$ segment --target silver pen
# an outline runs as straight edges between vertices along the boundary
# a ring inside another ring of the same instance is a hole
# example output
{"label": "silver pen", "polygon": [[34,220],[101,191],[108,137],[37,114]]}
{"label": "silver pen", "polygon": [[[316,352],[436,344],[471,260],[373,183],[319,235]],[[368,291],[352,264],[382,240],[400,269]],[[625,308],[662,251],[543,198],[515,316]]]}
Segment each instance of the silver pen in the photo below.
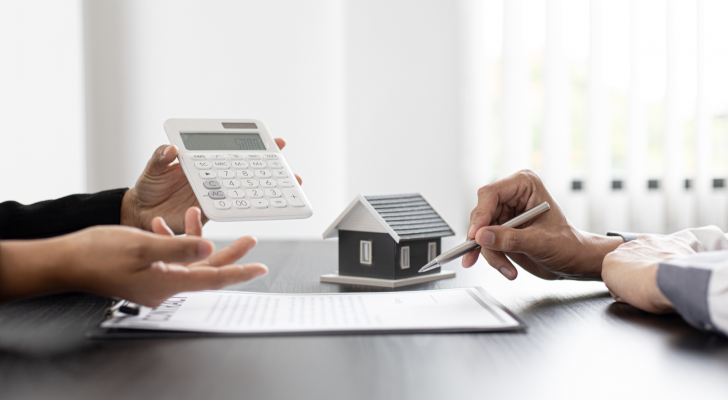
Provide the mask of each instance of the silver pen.
{"label": "silver pen", "polygon": [[[465,242],[440,255],[428,263],[417,272],[420,273],[426,272],[439,267],[456,259],[471,251],[482,247],[473,239]],[[519,226],[531,220],[550,209],[550,205],[546,201],[501,225],[502,226],[514,228]]]}

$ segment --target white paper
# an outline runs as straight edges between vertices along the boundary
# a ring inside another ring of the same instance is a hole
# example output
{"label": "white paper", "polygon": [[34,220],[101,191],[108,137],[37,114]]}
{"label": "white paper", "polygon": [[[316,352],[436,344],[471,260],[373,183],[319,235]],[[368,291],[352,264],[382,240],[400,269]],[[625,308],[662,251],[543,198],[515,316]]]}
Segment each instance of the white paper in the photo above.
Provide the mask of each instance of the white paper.
{"label": "white paper", "polygon": [[103,328],[120,328],[223,333],[274,333],[297,332],[455,330],[491,330],[518,327],[519,323],[499,306],[489,301],[474,288],[400,292],[304,294],[285,294],[219,291],[184,292],[172,297],[156,308],[142,307],[138,316],[129,316],[118,312],[110,319],[101,323]]}

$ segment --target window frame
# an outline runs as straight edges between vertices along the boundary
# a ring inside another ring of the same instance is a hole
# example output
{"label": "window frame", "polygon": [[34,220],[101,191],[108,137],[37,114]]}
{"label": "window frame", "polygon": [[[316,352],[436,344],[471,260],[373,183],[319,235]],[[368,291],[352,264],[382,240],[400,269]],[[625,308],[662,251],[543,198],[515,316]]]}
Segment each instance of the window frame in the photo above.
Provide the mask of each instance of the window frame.
{"label": "window frame", "polygon": [[[362,240],[360,242],[360,264],[369,265],[373,264],[372,263],[372,241]],[[368,261],[364,259],[364,254],[365,244],[368,251],[367,250],[367,255]]]}
{"label": "window frame", "polygon": [[[428,259],[427,261],[428,263],[437,257],[437,242],[428,242]],[[432,257],[429,256],[433,255],[432,256]]]}
{"label": "window frame", "polygon": [[[410,246],[402,246],[400,249],[400,267],[402,270],[411,268],[410,267],[410,263],[411,253]],[[405,260],[405,252],[407,256],[406,259],[406,263]]]}

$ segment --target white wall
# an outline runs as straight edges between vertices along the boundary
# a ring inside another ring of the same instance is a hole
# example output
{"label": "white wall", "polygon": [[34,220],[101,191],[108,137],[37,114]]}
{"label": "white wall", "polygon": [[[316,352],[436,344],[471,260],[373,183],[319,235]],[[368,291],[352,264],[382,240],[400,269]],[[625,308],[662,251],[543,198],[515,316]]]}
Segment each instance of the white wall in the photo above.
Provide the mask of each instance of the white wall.
{"label": "white wall", "polygon": [[[246,0],[176,1],[166,0],[6,0],[0,3],[0,139],[6,154],[0,161],[5,171],[23,171],[4,175],[0,200],[36,201],[76,192],[133,185],[155,147],[168,142],[161,124],[171,117],[252,117],[264,120],[275,135],[288,139],[286,152],[314,206],[314,217],[302,221],[208,224],[206,235],[230,237],[250,233],[266,238],[317,238],[355,194],[421,192],[462,235],[478,188],[495,177],[530,164],[543,174],[580,228],[604,230],[589,224],[590,207],[585,195],[567,189],[572,178],[583,178],[584,143],[568,143],[583,125],[573,115],[599,107],[611,125],[615,123],[603,102],[587,102],[575,79],[586,80],[586,88],[594,88],[597,74],[580,77],[589,60],[604,71],[603,83],[627,97],[626,112],[630,177],[636,169],[647,174],[635,183],[644,189],[646,176],[660,178],[662,167],[648,172],[647,120],[647,99],[654,106],[665,94],[666,37],[703,45],[699,62],[678,56],[681,62],[716,71],[728,60],[725,39],[726,2],[719,0],[688,0],[679,4],[703,5],[700,11],[672,13],[679,29],[666,36],[665,2],[561,1],[527,0],[389,0]],[[698,96],[697,170],[712,214],[698,221],[725,226],[726,216],[713,217],[726,195],[707,186],[713,177],[726,177],[726,150],[710,142],[723,143],[724,128],[710,128],[726,111],[725,73],[696,73],[701,80],[699,95],[681,96],[682,121],[696,113],[692,105]],[[625,227],[642,231],[661,231],[664,224],[664,191],[642,197],[653,213],[636,212],[624,193],[611,193],[624,210],[609,215],[609,228]],[[602,22],[607,40],[599,66],[597,49],[590,49],[591,16]],[[538,150],[529,156],[536,121],[544,123]],[[607,183],[610,160],[603,160],[591,166]],[[526,147],[521,157],[511,158],[509,139]],[[702,14],[702,34],[682,23]],[[633,4],[631,30],[627,28],[627,4]],[[680,84],[697,79],[675,75]],[[589,12],[591,4],[610,12]],[[602,146],[591,146],[591,153],[604,153]],[[574,156],[574,165],[562,161]]]}
{"label": "white wall", "polygon": [[87,92],[89,147],[89,191],[132,185],[156,147],[169,142],[161,126],[166,119],[174,117],[211,117],[256,118],[265,122],[273,135],[287,139],[286,157],[304,181],[303,187],[314,207],[314,217],[306,220],[247,223],[211,223],[205,228],[208,236],[236,236],[254,234],[260,237],[318,237],[344,206],[345,164],[343,125],[343,4],[335,0],[234,2],[230,1],[89,1],[84,2],[87,49]]}
{"label": "white wall", "polygon": [[458,2],[409,0],[396,2],[385,0],[347,1],[346,14],[346,71],[347,199],[359,193],[367,195],[419,192],[463,235],[469,213],[464,210],[461,190],[464,179],[459,159],[461,148],[459,86],[459,59]]}
{"label": "white wall", "polygon": [[0,4],[0,138],[2,182],[0,186],[0,201],[14,200],[27,203],[85,191],[85,181],[82,36],[81,5],[78,0],[2,0]]}

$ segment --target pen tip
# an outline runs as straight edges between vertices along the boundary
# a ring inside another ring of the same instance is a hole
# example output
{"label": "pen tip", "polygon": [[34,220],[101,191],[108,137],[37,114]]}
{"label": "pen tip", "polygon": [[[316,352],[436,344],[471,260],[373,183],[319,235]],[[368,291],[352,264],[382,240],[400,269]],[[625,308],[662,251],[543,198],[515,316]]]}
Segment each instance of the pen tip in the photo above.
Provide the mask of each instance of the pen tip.
{"label": "pen tip", "polygon": [[418,273],[420,273],[427,272],[435,263],[436,262],[432,261],[426,264],[426,265],[419,269]]}

